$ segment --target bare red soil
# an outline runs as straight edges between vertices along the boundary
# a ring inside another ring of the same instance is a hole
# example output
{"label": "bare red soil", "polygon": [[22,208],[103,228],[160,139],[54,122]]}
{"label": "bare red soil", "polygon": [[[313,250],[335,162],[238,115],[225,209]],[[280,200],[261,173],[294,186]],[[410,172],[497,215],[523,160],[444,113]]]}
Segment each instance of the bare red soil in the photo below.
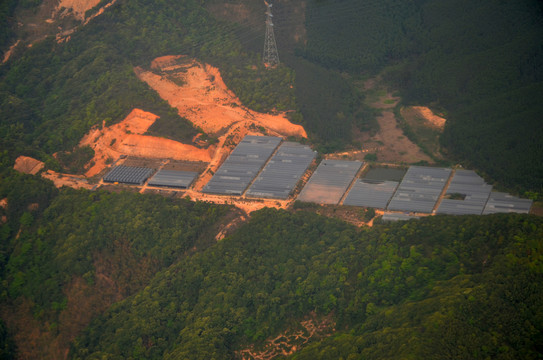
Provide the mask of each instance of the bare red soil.
{"label": "bare red soil", "polygon": [[108,127],[94,127],[80,142],[80,146],[90,146],[95,151],[95,155],[91,163],[92,165],[85,174],[88,177],[92,177],[102,171],[107,165],[106,163],[118,158],[121,155],[128,155],[141,157],[161,159],[166,158],[177,160],[185,160],[209,162],[211,159],[210,153],[213,149],[208,150],[198,148],[194,146],[180,143],[169,139],[143,135],[159,116],[139,109],[134,109],[122,122]]}
{"label": "bare red soil", "polygon": [[58,173],[52,170],[47,170],[46,172],[42,173],[42,177],[50,180],[54,182],[55,187],[60,188],[64,186],[71,187],[77,189],[83,188],[86,189],[91,189],[93,186],[87,182],[87,180],[84,176],[70,175],[66,174]]}
{"label": "bare red soil", "polygon": [[440,129],[443,129],[445,125],[446,121],[446,119],[433,113],[428,107],[420,106],[413,106],[412,109],[416,112],[429,123],[434,126]]}
{"label": "bare red soil", "polygon": [[305,320],[300,322],[300,330],[288,330],[272,339],[268,339],[262,348],[256,349],[252,346],[238,352],[238,355],[244,360],[269,360],[281,357],[289,356],[299,350],[311,340],[315,338],[320,338],[330,336],[335,330],[335,323],[332,314],[322,318],[317,318],[316,313],[311,313],[309,317]]}
{"label": "bare red soil", "polygon": [[42,162],[33,158],[25,156],[19,156],[16,160],[14,167],[14,169],[20,172],[34,175],[39,172],[43,168],[45,164]]}
{"label": "bare red soil", "polygon": [[78,19],[83,21],[86,11],[91,9],[100,3],[100,0],[60,0],[55,11],[59,12],[63,10],[67,12],[68,11]]}
{"label": "bare red soil", "polygon": [[[233,92],[226,87],[218,69],[206,64],[202,64],[182,56],[177,56],[166,56],[155,59],[151,65],[152,71],[146,71],[140,68],[134,69],[139,78],[150,86],[173,107],[177,108],[180,115],[210,134],[219,134],[236,123],[243,122],[248,125],[253,124],[264,127],[270,135],[308,137],[302,126],[291,123],[283,112],[276,115],[261,113],[245,108]],[[171,77],[176,77],[181,81],[173,82]],[[162,75],[165,71],[169,72],[169,76]]]}

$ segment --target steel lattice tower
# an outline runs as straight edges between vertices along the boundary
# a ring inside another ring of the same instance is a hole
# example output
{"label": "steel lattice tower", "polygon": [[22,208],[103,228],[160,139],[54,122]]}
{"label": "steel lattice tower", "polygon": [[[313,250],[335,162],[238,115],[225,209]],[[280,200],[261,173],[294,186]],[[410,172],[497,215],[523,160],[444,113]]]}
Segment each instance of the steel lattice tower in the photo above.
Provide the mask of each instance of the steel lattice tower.
{"label": "steel lattice tower", "polygon": [[272,4],[267,4],[269,3],[265,0],[264,1],[267,7],[266,16],[267,14],[266,25],[266,31],[264,47],[263,56],[263,60],[264,64],[268,67],[273,67],[279,64],[279,58],[275,39],[273,27],[272,16],[271,10]]}

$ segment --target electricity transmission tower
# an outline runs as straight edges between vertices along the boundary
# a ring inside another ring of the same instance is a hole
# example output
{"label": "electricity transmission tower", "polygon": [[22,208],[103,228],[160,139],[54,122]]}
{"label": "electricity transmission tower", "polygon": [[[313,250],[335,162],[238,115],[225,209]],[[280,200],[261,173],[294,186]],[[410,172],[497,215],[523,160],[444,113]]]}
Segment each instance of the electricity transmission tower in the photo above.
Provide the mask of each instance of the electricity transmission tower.
{"label": "electricity transmission tower", "polygon": [[272,16],[271,10],[272,4],[270,4],[265,0],[264,1],[267,7],[266,16],[267,14],[266,25],[266,31],[264,47],[263,56],[263,60],[264,64],[268,67],[273,67],[279,64],[279,59],[273,28]]}

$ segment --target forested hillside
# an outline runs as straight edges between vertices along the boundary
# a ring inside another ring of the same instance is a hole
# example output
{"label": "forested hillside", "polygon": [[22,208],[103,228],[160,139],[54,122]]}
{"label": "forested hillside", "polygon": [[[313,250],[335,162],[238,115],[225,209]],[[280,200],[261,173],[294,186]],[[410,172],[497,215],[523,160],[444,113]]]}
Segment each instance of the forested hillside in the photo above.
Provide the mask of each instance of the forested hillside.
{"label": "forested hillside", "polygon": [[309,3],[307,14],[308,41],[302,51],[304,56],[327,67],[355,73],[374,74],[384,70],[390,84],[399,89],[407,104],[427,104],[443,112],[448,121],[441,141],[451,156],[483,171],[503,185],[519,190],[526,189],[541,191],[543,175],[543,157],[541,117],[543,106],[540,100],[543,96],[543,9],[540,1],[526,0],[511,2],[477,2],[462,0],[383,1],[326,0]]}
{"label": "forested hillside", "polygon": [[[409,104],[430,105],[449,119],[441,141],[452,158],[477,169],[509,190],[543,192],[543,157],[541,117],[543,102],[543,33],[541,1],[532,0],[481,2],[461,0],[345,0],[275,1],[281,66],[266,70],[260,58],[264,27],[264,5],[246,0],[117,0],[109,9],[65,38],[24,39],[0,71],[0,358],[38,359],[225,359],[240,358],[242,350],[262,351],[271,339],[283,339],[292,359],[404,359],[451,358],[496,359],[541,358],[543,353],[543,219],[530,215],[436,216],[395,224],[375,222],[373,227],[357,227],[299,209],[284,211],[265,209],[247,215],[230,206],[138,193],[56,189],[50,181],[13,171],[14,158],[25,154],[46,161],[47,168],[77,171],[90,149],[70,155],[56,152],[71,151],[92,126],[119,122],[135,107],[158,114],[157,135],[188,142],[201,130],[193,127],[133,73],[136,66],[148,69],[153,58],[166,55],[187,55],[219,68],[226,84],[248,107],[260,111],[285,111],[307,129],[311,141],[322,153],[341,149],[353,140],[353,126],[365,131],[375,130],[374,112],[365,107],[360,82],[378,75]],[[0,3],[0,47],[3,53],[15,42],[16,9],[37,13],[40,0],[10,0]],[[302,322],[328,323],[305,341],[290,343],[284,333],[308,333]],[[221,15],[221,6],[237,8],[239,19]],[[230,225],[228,236],[217,242],[217,235]]]}
{"label": "forested hillside", "polygon": [[232,358],[237,350],[279,334],[314,310],[321,317],[332,313],[337,322],[338,333],[300,353],[299,358],[337,359],[338,355],[365,358],[443,357],[466,358],[478,353],[483,358],[503,355],[508,358],[533,357],[540,351],[543,288],[541,282],[541,239],[543,229],[541,221],[523,216],[469,217],[437,217],[409,223],[383,226],[360,232],[342,223],[305,213],[291,214],[268,209],[254,215],[252,220],[234,235],[206,251],[184,260],[157,275],[147,288],[133,297],[116,305],[95,321],[75,343],[74,359],[100,356],[191,359]]}
{"label": "forested hillside", "polygon": [[32,176],[5,172],[1,176],[0,198],[6,199],[7,206],[0,210],[0,215],[7,217],[2,221],[0,257],[3,283],[1,293],[2,310],[0,314],[11,330],[17,330],[14,336],[19,346],[19,355],[23,358],[46,358],[57,359],[68,349],[70,341],[97,315],[114,303],[141,290],[154,277],[155,273],[170,266],[189,254],[204,249],[212,244],[219,225],[227,213],[233,213],[231,208],[186,200],[173,200],[151,195],[63,190],[59,192],[48,182]]}

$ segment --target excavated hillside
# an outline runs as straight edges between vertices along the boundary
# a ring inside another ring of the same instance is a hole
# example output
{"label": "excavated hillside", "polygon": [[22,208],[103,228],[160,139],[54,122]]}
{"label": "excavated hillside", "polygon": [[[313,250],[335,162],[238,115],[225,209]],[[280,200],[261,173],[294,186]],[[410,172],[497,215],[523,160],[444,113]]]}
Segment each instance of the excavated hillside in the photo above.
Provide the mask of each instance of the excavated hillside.
{"label": "excavated hillside", "polygon": [[183,56],[176,56],[166,56],[155,59],[151,65],[151,70],[147,71],[140,68],[135,69],[136,73],[141,80],[145,82],[173,107],[177,108],[180,116],[184,117],[208,134],[221,135],[235,124],[242,123],[248,127],[252,125],[265,128],[267,134],[283,136],[308,137],[302,125],[292,124],[287,118],[285,113],[273,114],[260,113],[244,107],[236,96],[224,83],[218,69],[207,64],[203,64]]}

